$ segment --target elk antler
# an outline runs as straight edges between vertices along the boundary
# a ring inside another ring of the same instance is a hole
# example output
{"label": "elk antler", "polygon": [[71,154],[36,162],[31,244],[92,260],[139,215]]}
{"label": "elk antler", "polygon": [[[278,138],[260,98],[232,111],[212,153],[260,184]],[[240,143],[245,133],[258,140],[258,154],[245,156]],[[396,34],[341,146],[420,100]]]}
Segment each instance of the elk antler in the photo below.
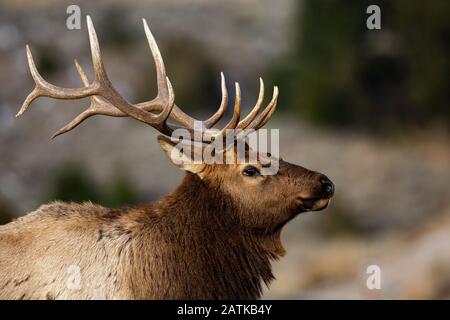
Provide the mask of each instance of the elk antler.
{"label": "elk antler", "polygon": [[[54,137],[67,132],[73,129],[86,119],[94,115],[103,115],[119,117],[128,116],[152,126],[164,135],[171,135],[173,131],[180,127],[167,122],[169,117],[190,131],[194,132],[194,124],[197,120],[184,113],[174,102],[175,97],[171,83],[166,75],[164,63],[157,45],[145,19],[143,19],[144,29],[156,67],[158,94],[153,100],[135,104],[131,104],[122,97],[112,85],[107,75],[102,61],[97,36],[91,18],[87,15],[87,22],[95,79],[91,84],[85,72],[75,59],[75,65],[85,87],[79,88],[65,88],[56,86],[49,83],[40,75],[35,65],[30,49],[26,47],[29,67],[35,83],[35,88],[26,98],[17,116],[25,112],[32,102],[39,97],[49,97],[59,99],[78,99],[90,97],[90,106],[65,126],[57,131],[53,136]],[[228,98],[224,75],[221,73],[222,100],[219,109],[209,119],[200,122],[202,126],[202,141],[210,141],[214,137],[224,133],[228,129],[258,129],[266,123],[275,111],[278,94],[278,88],[274,87],[273,98],[264,110],[258,115],[264,98],[264,83],[260,78],[260,91],[256,105],[246,117],[240,121],[241,97],[239,84],[235,83],[236,95],[233,116],[226,126],[219,131],[211,129],[221,118],[225,112]],[[151,111],[160,111],[157,115]]]}

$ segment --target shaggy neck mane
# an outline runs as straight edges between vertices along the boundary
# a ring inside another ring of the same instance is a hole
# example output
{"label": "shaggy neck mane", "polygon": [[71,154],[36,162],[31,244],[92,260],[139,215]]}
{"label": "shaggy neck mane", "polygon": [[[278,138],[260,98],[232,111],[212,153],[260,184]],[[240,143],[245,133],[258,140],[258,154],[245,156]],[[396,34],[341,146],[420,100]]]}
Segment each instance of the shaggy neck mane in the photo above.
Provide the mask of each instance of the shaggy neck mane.
{"label": "shaggy neck mane", "polygon": [[[135,252],[138,271],[154,286],[158,286],[160,290],[148,290],[154,292],[165,292],[165,297],[190,299],[195,298],[224,299],[253,299],[261,297],[263,281],[267,286],[274,277],[271,271],[270,260],[277,257],[276,253],[270,251],[260,237],[243,229],[238,223],[232,201],[218,189],[211,189],[203,181],[193,174],[187,173],[181,185],[174,191],[162,199],[146,208],[147,213],[150,209],[152,213],[146,217],[152,220],[146,225],[152,229],[145,233],[151,243],[158,243],[160,247],[150,253]],[[151,254],[151,257],[141,257],[146,254]],[[146,261],[151,265],[143,265]]]}

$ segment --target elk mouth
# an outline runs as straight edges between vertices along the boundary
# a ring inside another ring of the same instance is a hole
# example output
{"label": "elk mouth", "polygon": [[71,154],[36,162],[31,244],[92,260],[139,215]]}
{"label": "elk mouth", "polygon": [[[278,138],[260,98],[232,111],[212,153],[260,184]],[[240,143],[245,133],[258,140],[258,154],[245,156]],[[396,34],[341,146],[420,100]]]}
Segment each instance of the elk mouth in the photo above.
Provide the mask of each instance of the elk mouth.
{"label": "elk mouth", "polygon": [[325,209],[328,205],[331,198],[332,197],[311,197],[309,198],[297,197],[297,200],[299,204],[299,208],[303,211],[319,211]]}

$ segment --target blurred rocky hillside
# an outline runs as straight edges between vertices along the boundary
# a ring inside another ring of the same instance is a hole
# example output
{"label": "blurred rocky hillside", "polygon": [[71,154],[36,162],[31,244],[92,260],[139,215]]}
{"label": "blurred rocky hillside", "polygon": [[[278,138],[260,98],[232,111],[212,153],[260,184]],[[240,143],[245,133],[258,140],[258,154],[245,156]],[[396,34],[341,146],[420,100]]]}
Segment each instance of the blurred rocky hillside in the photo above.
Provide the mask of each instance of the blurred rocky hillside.
{"label": "blurred rocky hillside", "polygon": [[[450,140],[448,128],[448,82],[442,81],[449,60],[439,50],[449,50],[442,43],[448,36],[442,14],[431,5],[423,13],[436,12],[438,25],[428,24],[417,52],[407,55],[407,42],[402,42],[401,54],[391,55],[396,42],[389,37],[402,28],[367,39],[357,32],[341,46],[321,39],[335,39],[334,25],[342,25],[354,30],[358,25],[338,16],[328,24],[316,26],[317,34],[298,38],[302,30],[313,30],[314,19],[326,19],[316,10],[322,5],[307,1],[284,0],[280,1],[257,0],[216,2],[204,0],[105,1],[2,0],[0,6],[0,224],[24,214],[53,199],[82,201],[88,199],[113,207],[156,199],[175,187],[183,176],[157,147],[155,130],[127,118],[92,117],[71,132],[52,140],[50,136],[85,108],[90,101],[58,101],[39,98],[21,118],[13,117],[33,85],[26,62],[25,43],[29,43],[39,69],[45,78],[58,85],[77,86],[81,83],[73,64],[74,57],[90,72],[91,66],[88,39],[84,21],[81,30],[66,30],[65,9],[70,4],[80,4],[83,16],[90,13],[96,27],[106,68],[113,83],[126,98],[133,102],[151,99],[155,93],[154,69],[140,19],[146,18],[160,46],[176,95],[177,104],[194,116],[205,118],[216,110],[220,99],[220,71],[225,71],[230,92],[233,81],[240,81],[246,112],[256,100],[259,75],[265,78],[268,96],[274,84],[280,84],[280,101],[277,113],[268,127],[280,129],[280,149],[284,159],[327,174],[336,184],[336,196],[326,211],[301,215],[288,225],[283,235],[287,255],[274,265],[277,279],[266,294],[266,298],[450,298]],[[410,73],[402,73],[400,91],[395,91],[386,65],[377,73],[380,54],[395,65],[418,66]],[[382,291],[370,291],[365,288],[366,267],[371,264],[380,265],[382,273]],[[366,46],[351,41],[365,39],[368,47],[381,39],[390,39],[390,49],[372,57]],[[422,127],[420,117],[403,121],[409,107],[416,108],[421,116],[427,105],[435,112]],[[356,76],[370,75],[378,89],[370,91],[371,85],[359,86]],[[359,18],[358,11],[346,5],[339,9],[341,15],[347,7],[353,19]],[[425,52],[429,42],[438,54],[429,57]],[[306,22],[301,19],[304,12],[314,12]],[[309,40],[317,52],[304,50]],[[437,29],[437,42],[427,36]],[[436,62],[430,70],[424,67],[434,58]],[[412,15],[422,17],[413,5]],[[379,120],[388,126],[373,126]],[[417,76],[425,69],[424,79]]]}

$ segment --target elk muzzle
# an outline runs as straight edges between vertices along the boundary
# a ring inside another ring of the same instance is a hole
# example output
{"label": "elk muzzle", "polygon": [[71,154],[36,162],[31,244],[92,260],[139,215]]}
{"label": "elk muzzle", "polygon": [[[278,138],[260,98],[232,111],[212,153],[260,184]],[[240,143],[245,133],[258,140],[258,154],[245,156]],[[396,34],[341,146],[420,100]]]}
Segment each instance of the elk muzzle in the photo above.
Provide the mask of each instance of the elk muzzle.
{"label": "elk muzzle", "polygon": [[303,192],[297,196],[296,200],[300,208],[304,211],[317,211],[325,209],[328,205],[329,202],[335,191],[335,187],[333,182],[329,178],[322,174],[317,173],[313,175],[311,183],[313,186],[312,191],[307,194]]}

